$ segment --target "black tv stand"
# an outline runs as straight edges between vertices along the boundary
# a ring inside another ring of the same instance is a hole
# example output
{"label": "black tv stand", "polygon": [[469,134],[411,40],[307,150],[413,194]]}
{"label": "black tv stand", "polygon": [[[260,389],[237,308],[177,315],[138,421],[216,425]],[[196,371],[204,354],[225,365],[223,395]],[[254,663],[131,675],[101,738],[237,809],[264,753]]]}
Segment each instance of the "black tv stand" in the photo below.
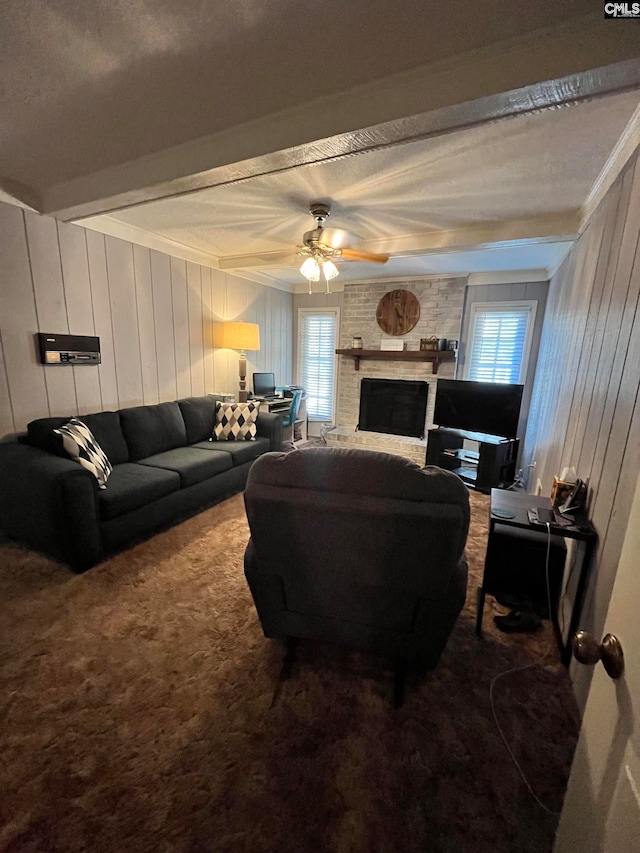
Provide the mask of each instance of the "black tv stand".
{"label": "black tv stand", "polygon": [[[452,471],[464,481],[469,487],[488,494],[492,488],[506,488],[512,485],[515,479],[517,458],[519,449],[519,439],[503,437],[461,430],[438,427],[428,431],[426,464],[435,465]],[[464,449],[464,440],[477,442],[480,447],[477,451]]]}

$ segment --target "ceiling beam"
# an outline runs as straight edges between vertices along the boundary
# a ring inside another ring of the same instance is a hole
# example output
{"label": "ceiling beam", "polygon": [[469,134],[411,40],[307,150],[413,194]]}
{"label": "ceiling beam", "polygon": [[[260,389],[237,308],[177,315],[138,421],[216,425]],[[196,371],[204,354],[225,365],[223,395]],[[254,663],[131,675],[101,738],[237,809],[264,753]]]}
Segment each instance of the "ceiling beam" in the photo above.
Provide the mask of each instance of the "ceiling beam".
{"label": "ceiling beam", "polygon": [[[458,229],[431,231],[417,234],[359,242],[358,248],[365,251],[389,253],[394,257],[403,257],[439,253],[475,247],[488,247],[499,244],[504,247],[510,246],[514,247],[536,243],[573,241],[577,238],[581,212],[575,211],[555,216],[541,216],[518,220],[507,220],[499,222],[478,223]],[[218,268],[226,270],[242,270],[289,267],[299,265],[303,260],[297,256],[296,249],[229,256],[221,256],[218,260]]]}
{"label": "ceiling beam", "polygon": [[640,54],[635,27],[612,27],[599,14],[473,51],[462,56],[335,95],[312,100],[301,106],[93,174],[47,188],[43,193],[41,211],[65,220],[74,220],[150,201],[269,174],[438,135],[485,123],[640,87]]}

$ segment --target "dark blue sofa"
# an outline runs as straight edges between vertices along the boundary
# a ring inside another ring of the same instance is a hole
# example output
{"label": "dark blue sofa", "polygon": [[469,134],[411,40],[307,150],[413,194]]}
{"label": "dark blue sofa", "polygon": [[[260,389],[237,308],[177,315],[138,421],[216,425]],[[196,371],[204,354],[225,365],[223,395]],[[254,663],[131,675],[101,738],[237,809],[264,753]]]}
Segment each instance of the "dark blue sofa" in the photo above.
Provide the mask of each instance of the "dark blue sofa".
{"label": "dark blue sofa", "polygon": [[0,531],[63,561],[77,571],[88,569],[113,552],[168,525],[185,518],[243,489],[252,464],[262,453],[282,449],[282,416],[261,411],[257,420],[257,438],[253,441],[209,441],[214,428],[217,396],[211,395],[152,405],[78,416],[87,424],[114,467],[104,490],[99,489],[95,477],[66,455],[53,431],[72,417],[51,417],[29,422],[26,435],[0,443]]}

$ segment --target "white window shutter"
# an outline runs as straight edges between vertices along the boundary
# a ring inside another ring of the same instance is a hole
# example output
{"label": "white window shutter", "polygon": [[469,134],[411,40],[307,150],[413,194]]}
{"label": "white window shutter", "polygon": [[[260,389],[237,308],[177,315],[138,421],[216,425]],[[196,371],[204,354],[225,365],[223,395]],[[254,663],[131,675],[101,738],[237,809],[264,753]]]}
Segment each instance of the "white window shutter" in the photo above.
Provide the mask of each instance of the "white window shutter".
{"label": "white window shutter", "polygon": [[309,418],[315,420],[332,421],[334,417],[335,373],[335,354],[337,334],[337,310],[321,312],[302,311],[300,315],[299,360],[299,384],[307,391],[306,406]]}
{"label": "white window shutter", "polygon": [[471,321],[471,338],[467,361],[466,378],[475,381],[503,383],[523,383],[525,379],[531,335],[536,304],[528,303],[480,304],[473,305]]}

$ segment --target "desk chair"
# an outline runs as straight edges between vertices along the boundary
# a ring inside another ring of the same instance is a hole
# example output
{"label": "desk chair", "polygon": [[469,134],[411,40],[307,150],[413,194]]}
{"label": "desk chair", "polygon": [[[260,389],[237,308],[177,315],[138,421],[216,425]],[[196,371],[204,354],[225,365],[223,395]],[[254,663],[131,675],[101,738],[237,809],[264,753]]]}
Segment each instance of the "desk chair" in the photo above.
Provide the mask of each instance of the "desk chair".
{"label": "desk chair", "polygon": [[303,393],[303,390],[294,390],[288,413],[283,420],[283,444],[289,446],[293,449],[297,449],[294,440],[294,432],[295,424],[299,411]]}

